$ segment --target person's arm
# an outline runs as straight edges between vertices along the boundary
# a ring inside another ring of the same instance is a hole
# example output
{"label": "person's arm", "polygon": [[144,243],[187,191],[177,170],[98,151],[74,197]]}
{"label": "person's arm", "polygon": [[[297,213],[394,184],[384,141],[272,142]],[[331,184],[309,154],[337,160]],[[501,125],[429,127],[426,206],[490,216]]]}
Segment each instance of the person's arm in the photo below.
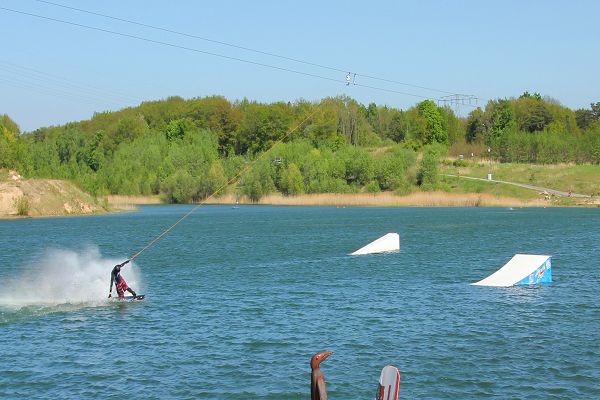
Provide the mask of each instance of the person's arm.
{"label": "person's arm", "polygon": [[127,260],[121,264],[118,265],[121,267],[122,267],[131,261],[129,259]]}
{"label": "person's arm", "polygon": [[112,295],[112,290],[114,279],[114,275],[111,271],[111,277],[109,293],[108,297],[110,298]]}

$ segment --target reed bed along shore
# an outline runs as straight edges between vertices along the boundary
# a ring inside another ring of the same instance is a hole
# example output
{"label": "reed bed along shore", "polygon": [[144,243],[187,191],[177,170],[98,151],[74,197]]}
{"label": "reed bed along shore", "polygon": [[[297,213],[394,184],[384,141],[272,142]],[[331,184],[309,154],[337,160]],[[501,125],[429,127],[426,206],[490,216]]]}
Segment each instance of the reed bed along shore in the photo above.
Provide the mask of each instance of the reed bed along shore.
{"label": "reed bed along shore", "polygon": [[[285,196],[281,194],[273,194],[265,196],[258,202],[254,203],[243,197],[238,199],[232,194],[211,198],[205,203],[210,204],[236,204],[236,200],[240,204],[282,205],[283,206],[337,206],[360,207],[544,207],[551,206],[551,202],[541,199],[535,199],[529,200],[497,196],[486,193],[450,193],[437,191],[435,192],[417,192],[402,196],[387,192],[381,193],[367,193],[345,194],[332,193],[312,194],[306,194],[295,196]],[[137,205],[163,204],[158,196],[122,196],[112,195],[106,197],[107,202],[113,207],[123,210],[135,209]]]}
{"label": "reed bed along shore", "polygon": [[[550,206],[549,202],[542,199],[525,200],[507,197],[499,197],[485,193],[450,193],[438,191],[434,192],[417,192],[402,196],[391,193],[377,193],[339,194],[332,193],[318,194],[307,194],[295,196],[286,196],[279,194],[272,194],[264,197],[256,204],[271,205],[326,206],[372,207],[400,207],[404,206],[425,207],[541,207]],[[234,204],[236,200],[234,195],[227,195],[210,200],[210,204]],[[247,199],[239,199],[240,204],[251,204]]]}
{"label": "reed bed along shore", "polygon": [[137,209],[137,205],[142,205],[163,204],[159,196],[136,196],[114,195],[109,195],[105,197],[106,202],[112,207],[124,211],[133,210]]}

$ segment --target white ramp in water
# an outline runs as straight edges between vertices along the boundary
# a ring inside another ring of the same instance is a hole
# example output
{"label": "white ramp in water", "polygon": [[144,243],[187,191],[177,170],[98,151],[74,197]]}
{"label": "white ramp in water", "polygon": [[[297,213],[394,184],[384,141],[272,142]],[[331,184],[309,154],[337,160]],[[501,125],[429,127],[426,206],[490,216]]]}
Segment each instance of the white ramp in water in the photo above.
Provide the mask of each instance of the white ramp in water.
{"label": "white ramp in water", "polygon": [[472,284],[475,285],[505,287],[516,285],[523,285],[543,283],[548,283],[552,281],[551,266],[551,256],[541,255],[516,254],[511,260],[496,272],[484,279]]}
{"label": "white ramp in water", "polygon": [[400,246],[400,238],[398,233],[389,233],[385,235],[361,248],[350,254],[351,255],[361,255],[384,252],[395,251],[399,250]]}

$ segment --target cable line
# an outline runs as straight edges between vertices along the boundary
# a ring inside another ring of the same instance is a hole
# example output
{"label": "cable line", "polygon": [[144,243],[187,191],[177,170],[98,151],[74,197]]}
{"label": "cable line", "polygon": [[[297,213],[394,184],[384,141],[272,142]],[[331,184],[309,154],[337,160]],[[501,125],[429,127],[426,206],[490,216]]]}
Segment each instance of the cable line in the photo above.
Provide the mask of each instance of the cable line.
{"label": "cable line", "polygon": [[[333,82],[346,84],[346,80],[337,79],[287,68],[259,62],[244,59],[184,46],[120,32],[78,23],[27,12],[3,7],[0,7],[1,10],[33,17],[46,20],[97,31],[134,39],[151,43],[212,56],[273,69],[297,74],[329,81]],[[419,98],[436,100],[435,98],[421,95],[373,86],[355,84],[355,85],[376,90],[395,93]]]}
{"label": "cable line", "polygon": [[[182,36],[201,40],[221,45],[269,56],[294,62],[339,72],[345,73],[349,70],[325,65],[264,51],[251,48],[191,34],[127,19],[65,5],[45,0],[32,0],[37,2],[72,10],[84,13],[131,24],[165,32]],[[444,90],[392,80],[358,72],[354,74],[362,77],[380,81],[390,83],[448,94],[455,94],[457,93]]]}

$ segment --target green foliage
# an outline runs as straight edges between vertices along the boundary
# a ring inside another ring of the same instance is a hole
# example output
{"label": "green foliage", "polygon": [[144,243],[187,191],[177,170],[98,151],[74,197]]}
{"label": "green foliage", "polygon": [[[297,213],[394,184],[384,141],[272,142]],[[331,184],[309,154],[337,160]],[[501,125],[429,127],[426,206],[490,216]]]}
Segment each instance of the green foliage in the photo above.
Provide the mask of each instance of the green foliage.
{"label": "green foliage", "polygon": [[521,99],[529,99],[542,100],[542,96],[538,92],[531,94],[527,91],[526,91],[518,98]]}
{"label": "green foliage", "polygon": [[304,193],[304,183],[302,175],[297,165],[291,162],[284,171],[282,175],[280,187],[281,192],[285,195],[296,195]]}
{"label": "green foliage", "polygon": [[365,187],[365,191],[369,193],[377,193],[381,192],[380,186],[378,182],[374,180],[374,181],[369,182]]}
{"label": "green foliage", "polygon": [[231,183],[233,181],[243,172],[246,165],[246,160],[241,156],[237,156],[233,155],[228,157],[220,160],[221,161],[225,175],[226,180]]}
{"label": "green foliage", "polygon": [[393,140],[398,143],[404,141],[406,137],[407,127],[407,119],[402,111],[395,110],[391,112],[391,118],[387,132],[387,136]]}
{"label": "green foliage", "polygon": [[303,129],[303,136],[310,140],[310,143],[315,147],[328,147],[333,150],[337,150],[345,144],[345,137],[338,132],[338,124],[339,120],[337,108],[330,102],[323,101],[320,107],[316,110],[315,114],[311,117],[310,123]]}
{"label": "green foliage", "polygon": [[[600,103],[592,103],[590,109],[573,111],[550,98],[526,92],[518,98],[489,101],[485,108],[472,111],[467,118],[458,118],[451,109],[438,107],[430,99],[404,111],[371,103],[367,107],[346,96],[323,99],[319,102],[304,101],[266,104],[244,100],[232,102],[218,96],[189,99],[175,97],[113,112],[96,113],[90,120],[39,129],[30,133],[20,134],[18,126],[6,115],[0,116],[0,167],[17,169],[23,176],[70,179],[92,194],[164,195],[171,202],[197,201],[243,177],[238,189],[255,201],[275,189],[285,194],[390,190],[407,194],[416,182],[426,189],[438,188],[436,157],[428,146],[441,144],[461,148],[479,149],[479,156],[487,157],[488,146],[494,160],[505,162],[536,163],[600,163]],[[426,148],[419,168],[415,166],[416,153],[422,150]],[[435,150],[439,156],[447,151],[442,147]]]}
{"label": "green foliage", "polygon": [[596,102],[591,104],[590,110],[584,109],[579,109],[575,111],[575,116],[578,126],[582,129],[586,129],[590,128],[595,124],[600,124],[600,102]]}
{"label": "green foliage", "polygon": [[94,138],[86,147],[84,151],[84,159],[86,164],[95,172],[99,170],[105,161],[105,158],[102,143],[104,139],[104,131],[100,131],[96,133]]}
{"label": "green foliage", "polygon": [[596,124],[594,128],[587,132],[583,138],[580,147],[584,148],[586,151],[582,151],[581,153],[587,155],[586,159],[581,161],[588,162],[594,164],[600,164],[600,125]]}
{"label": "green foliage", "polygon": [[17,138],[20,132],[18,125],[7,115],[5,114],[0,115],[0,168],[7,168],[14,167],[15,161],[15,150]]}
{"label": "green foliage", "polygon": [[204,179],[200,178],[200,186],[197,195],[199,198],[204,199],[213,194],[219,195],[223,194],[227,181],[224,168],[222,166],[220,161],[215,160],[211,165]]}
{"label": "green foliage", "polygon": [[465,131],[464,123],[454,112],[451,108],[447,107],[442,108],[438,108],[438,110],[441,114],[443,121],[445,121],[445,124],[447,132],[447,142],[443,143],[453,144],[459,142],[464,142],[464,129]]}
{"label": "green foliage", "polygon": [[2,114],[0,117],[0,133],[2,137],[9,141],[15,141],[20,132],[19,126],[6,114]]}
{"label": "green foliage", "polygon": [[282,139],[287,136],[288,131],[291,127],[292,117],[287,111],[285,103],[277,103],[270,105],[265,105],[257,103],[249,103],[245,108],[245,116],[241,123],[240,130],[238,135],[237,154],[250,154],[255,155],[268,149],[277,141]]}
{"label": "green foliage", "polygon": [[148,129],[147,125],[144,118],[139,116],[137,117],[125,117],[119,120],[117,126],[114,136],[115,143],[129,142],[133,140],[142,136]]}
{"label": "green foliage", "polygon": [[542,131],[547,127],[549,123],[553,121],[553,116],[545,102],[542,101],[538,93],[536,97],[532,96],[519,98],[514,104],[515,116],[518,128],[521,130],[531,132]]}
{"label": "green foliage", "polygon": [[187,171],[183,170],[179,170],[165,179],[161,187],[164,196],[169,203],[188,203],[192,201],[197,192],[197,180]]}
{"label": "green foliage", "polygon": [[579,109],[575,111],[575,115],[577,123],[578,126],[582,129],[588,129],[596,120],[591,110],[583,109]]}
{"label": "green foliage", "polygon": [[419,115],[423,118],[425,130],[421,134],[421,139],[424,144],[443,143],[448,143],[447,121],[444,118],[443,113],[440,108],[438,108],[434,102],[430,100],[426,100],[418,104]]}
{"label": "green foliage", "polygon": [[500,100],[496,102],[490,102],[487,107],[491,109],[491,121],[490,134],[485,142],[490,146],[496,147],[502,139],[504,135],[511,131],[515,127],[514,113],[512,104],[506,100]]}
{"label": "green foliage", "polygon": [[191,119],[184,118],[186,119],[179,119],[170,121],[167,126],[165,133],[167,140],[171,141],[179,140],[183,139],[185,135],[189,132],[195,131],[196,127]]}
{"label": "green foliage", "polygon": [[409,185],[406,172],[414,163],[416,157],[414,153],[410,150],[405,149],[398,146],[392,149],[392,151],[382,156],[375,159],[375,177],[381,190],[394,190],[406,187]]}
{"label": "green foliage", "polygon": [[456,167],[466,167],[470,164],[465,160],[458,159],[453,161],[452,160],[452,165]]}
{"label": "green foliage", "polygon": [[250,199],[251,201],[256,202],[260,200],[265,195],[269,194],[275,190],[275,186],[273,178],[274,174],[272,163],[267,162],[257,162],[247,174],[243,176],[241,183],[241,193]]}
{"label": "green foliage", "polygon": [[207,129],[217,134],[218,138],[220,155],[235,155],[236,135],[243,117],[242,112],[226,99],[219,96],[212,96],[210,97],[194,99],[188,102],[189,109],[186,113],[186,117],[195,122],[196,126],[203,129]]}
{"label": "green foliage", "polygon": [[439,148],[430,145],[429,147],[425,148],[421,164],[417,176],[417,184],[424,190],[429,191],[437,189],[439,179],[438,175],[439,157]]}
{"label": "green foliage", "polygon": [[344,161],[345,171],[344,177],[347,183],[353,185],[363,186],[373,180],[375,175],[375,166],[372,158],[365,149],[350,146],[348,146],[337,153],[337,157]]}
{"label": "green foliage", "polygon": [[21,196],[15,200],[14,205],[16,209],[17,215],[21,216],[25,216],[29,215],[30,209],[30,204],[28,198],[24,196]]}
{"label": "green foliage", "polygon": [[591,103],[591,105],[590,106],[592,115],[596,121],[600,121],[600,102],[595,102],[597,103]]}

